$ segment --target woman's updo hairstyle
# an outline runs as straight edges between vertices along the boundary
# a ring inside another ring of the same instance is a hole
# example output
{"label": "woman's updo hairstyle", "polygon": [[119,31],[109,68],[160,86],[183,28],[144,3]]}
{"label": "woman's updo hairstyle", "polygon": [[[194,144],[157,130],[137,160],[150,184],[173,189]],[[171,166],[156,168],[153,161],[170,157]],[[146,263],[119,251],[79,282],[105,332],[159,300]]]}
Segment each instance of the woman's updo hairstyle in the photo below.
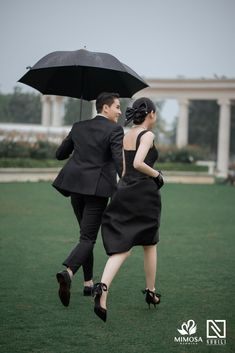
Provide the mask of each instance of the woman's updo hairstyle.
{"label": "woman's updo hairstyle", "polygon": [[138,99],[134,102],[132,107],[128,107],[126,110],[126,115],[125,126],[129,124],[132,120],[135,125],[139,125],[144,122],[144,121],[146,117],[151,111],[155,112],[156,108],[154,104],[150,99],[146,97],[143,97]]}

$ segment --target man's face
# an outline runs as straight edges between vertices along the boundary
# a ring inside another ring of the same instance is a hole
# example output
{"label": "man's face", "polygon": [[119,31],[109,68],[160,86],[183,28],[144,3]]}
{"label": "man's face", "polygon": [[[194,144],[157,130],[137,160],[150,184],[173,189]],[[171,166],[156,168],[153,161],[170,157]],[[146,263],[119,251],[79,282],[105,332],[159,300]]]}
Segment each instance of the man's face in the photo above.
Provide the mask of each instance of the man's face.
{"label": "man's face", "polygon": [[118,98],[115,98],[114,101],[111,106],[105,105],[103,107],[103,112],[108,119],[114,122],[117,122],[121,114],[120,106],[120,102]]}

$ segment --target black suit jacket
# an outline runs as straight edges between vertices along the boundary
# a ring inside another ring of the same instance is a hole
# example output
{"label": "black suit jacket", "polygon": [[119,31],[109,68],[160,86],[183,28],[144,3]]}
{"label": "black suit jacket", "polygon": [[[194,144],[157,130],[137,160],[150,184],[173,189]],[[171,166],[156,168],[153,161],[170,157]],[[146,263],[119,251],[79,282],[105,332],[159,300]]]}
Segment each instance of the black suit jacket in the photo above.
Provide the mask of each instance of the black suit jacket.
{"label": "black suit jacket", "polygon": [[80,122],[74,124],[69,134],[63,141],[56,152],[56,159],[63,160],[71,156],[54,181],[52,185],[65,196],[69,196],[73,193],[77,193],[107,197],[111,196],[117,185],[117,173],[121,176],[123,165],[122,149],[124,132],[122,127],[102,116],[98,115],[93,119]]}

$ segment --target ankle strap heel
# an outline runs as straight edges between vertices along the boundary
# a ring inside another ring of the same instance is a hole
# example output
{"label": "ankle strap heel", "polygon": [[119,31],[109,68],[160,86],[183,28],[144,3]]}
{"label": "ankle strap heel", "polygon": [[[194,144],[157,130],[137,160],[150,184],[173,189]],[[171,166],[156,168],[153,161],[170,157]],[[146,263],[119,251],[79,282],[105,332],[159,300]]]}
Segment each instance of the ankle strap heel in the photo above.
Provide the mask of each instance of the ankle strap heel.
{"label": "ankle strap heel", "polygon": [[156,291],[151,291],[148,289],[144,289],[146,290],[142,290],[142,293],[146,295],[145,298],[146,303],[148,304],[150,310],[150,304],[153,304],[156,309],[156,305],[159,305],[160,303],[161,294],[157,293],[154,292]]}
{"label": "ankle strap heel", "polygon": [[105,283],[99,282],[101,283],[98,283],[94,284],[92,291],[92,296],[95,297],[96,295],[100,295],[101,296],[103,291],[106,292],[108,291],[107,286]]}
{"label": "ankle strap heel", "polygon": [[107,318],[107,310],[101,307],[100,303],[100,299],[102,295],[103,292],[107,292],[108,291],[107,286],[105,283],[101,283],[101,282],[95,284],[92,291],[92,295],[94,298],[95,303],[94,307],[94,311],[97,316],[105,322],[106,322]]}

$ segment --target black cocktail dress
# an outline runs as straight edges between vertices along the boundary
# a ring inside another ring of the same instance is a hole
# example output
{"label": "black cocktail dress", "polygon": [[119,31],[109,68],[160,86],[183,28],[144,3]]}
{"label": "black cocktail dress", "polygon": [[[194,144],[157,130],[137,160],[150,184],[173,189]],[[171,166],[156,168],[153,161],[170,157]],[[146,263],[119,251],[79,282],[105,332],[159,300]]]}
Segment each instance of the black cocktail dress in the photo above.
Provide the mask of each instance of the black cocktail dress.
{"label": "black cocktail dress", "polygon": [[[102,233],[103,243],[107,254],[110,255],[117,253],[125,252],[129,250],[134,246],[139,245],[155,245],[159,240],[159,232],[161,209],[161,196],[156,184],[152,178],[135,169],[133,166],[135,155],[140,143],[140,138],[147,130],[140,133],[137,137],[135,150],[124,150],[125,156],[126,171],[124,176],[119,181],[117,190],[114,194],[110,202],[103,215],[101,231]],[[158,152],[154,144],[148,152],[144,162],[152,167],[158,157]]]}

